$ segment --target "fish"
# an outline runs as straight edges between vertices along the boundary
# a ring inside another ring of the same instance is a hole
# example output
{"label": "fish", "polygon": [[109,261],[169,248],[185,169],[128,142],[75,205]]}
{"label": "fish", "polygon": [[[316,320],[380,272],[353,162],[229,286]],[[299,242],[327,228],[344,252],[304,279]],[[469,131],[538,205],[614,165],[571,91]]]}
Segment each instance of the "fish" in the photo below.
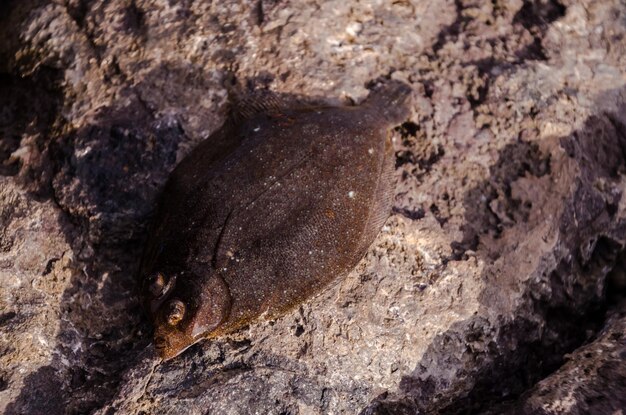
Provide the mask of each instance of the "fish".
{"label": "fish", "polygon": [[149,234],[140,267],[140,297],[154,328],[154,344],[158,356],[165,361],[174,358],[195,343],[232,333],[260,319],[276,319],[319,293],[332,282],[351,271],[363,257],[390,215],[394,194],[395,156],[392,143],[392,129],[410,118],[411,88],[403,81],[387,80],[370,90],[368,97],[360,105],[344,106],[316,105],[284,105],[274,96],[235,103],[233,114],[224,125],[190,152],[171,173],[164,187],[152,230]]}

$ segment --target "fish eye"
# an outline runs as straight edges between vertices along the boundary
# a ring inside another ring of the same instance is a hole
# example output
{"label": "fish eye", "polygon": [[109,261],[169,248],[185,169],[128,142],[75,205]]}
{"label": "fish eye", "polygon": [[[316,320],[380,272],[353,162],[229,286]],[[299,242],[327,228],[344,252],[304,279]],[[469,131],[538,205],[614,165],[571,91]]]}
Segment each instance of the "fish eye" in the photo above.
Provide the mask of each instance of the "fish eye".
{"label": "fish eye", "polygon": [[171,326],[175,326],[183,319],[185,314],[186,308],[183,302],[177,299],[174,299],[167,303],[167,316],[166,314],[167,323]]}
{"label": "fish eye", "polygon": [[163,292],[166,285],[166,278],[163,274],[159,272],[152,276],[149,282],[148,288],[150,293],[155,297],[160,297]]}

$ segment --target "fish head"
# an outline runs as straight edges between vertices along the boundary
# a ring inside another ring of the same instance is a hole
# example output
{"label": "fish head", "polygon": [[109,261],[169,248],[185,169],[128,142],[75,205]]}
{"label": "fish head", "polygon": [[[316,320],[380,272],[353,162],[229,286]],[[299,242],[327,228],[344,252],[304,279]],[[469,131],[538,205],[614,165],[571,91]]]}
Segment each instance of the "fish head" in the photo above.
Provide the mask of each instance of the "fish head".
{"label": "fish head", "polygon": [[230,310],[230,296],[224,280],[217,274],[202,278],[186,272],[168,274],[164,272],[154,272],[144,285],[144,304],[149,311],[153,323],[155,347],[158,354],[163,360],[168,360],[176,356],[217,329],[227,316]]}

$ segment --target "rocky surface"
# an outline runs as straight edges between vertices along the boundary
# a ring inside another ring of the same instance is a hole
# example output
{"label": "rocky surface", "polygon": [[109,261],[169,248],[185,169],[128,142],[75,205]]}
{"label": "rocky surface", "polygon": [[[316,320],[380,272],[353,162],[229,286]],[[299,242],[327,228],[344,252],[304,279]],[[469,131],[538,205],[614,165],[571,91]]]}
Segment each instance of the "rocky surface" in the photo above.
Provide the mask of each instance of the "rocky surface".
{"label": "rocky surface", "polygon": [[491,408],[489,412],[493,414],[522,414],[527,413],[540,414],[616,414],[626,408],[626,366],[624,362],[626,355],[626,303],[622,303],[611,312],[605,325],[594,341],[565,356],[566,363],[556,372],[536,385],[514,404],[506,404],[496,408]]}
{"label": "rocky surface", "polygon": [[[272,413],[433,413],[484,412],[607,413],[623,406],[624,373],[623,260],[626,233],[626,8],[621,1],[346,1],[141,1],[4,1],[0,7],[0,341],[0,411],[8,414],[69,413]],[[263,88],[347,105],[362,101],[372,80],[388,77],[406,80],[414,89],[413,115],[395,131],[397,185],[394,212],[364,259],[348,276],[280,320],[258,323],[229,337],[196,345],[176,359],[162,364],[155,358],[148,325],[137,301],[135,279],[146,231],[160,189],[175,163],[222,124],[229,110],[224,82],[231,74],[248,89]]]}

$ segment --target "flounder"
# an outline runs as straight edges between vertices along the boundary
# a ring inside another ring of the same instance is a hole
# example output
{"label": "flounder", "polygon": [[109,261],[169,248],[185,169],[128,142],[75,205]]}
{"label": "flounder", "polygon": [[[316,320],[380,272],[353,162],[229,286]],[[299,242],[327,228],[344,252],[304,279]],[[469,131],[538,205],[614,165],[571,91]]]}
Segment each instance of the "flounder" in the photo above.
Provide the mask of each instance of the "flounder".
{"label": "flounder", "polygon": [[371,91],[365,102],[359,106],[282,108],[274,101],[240,105],[238,114],[188,155],[173,171],[164,189],[153,229],[146,246],[140,272],[142,301],[154,325],[155,346],[160,357],[169,360],[200,340],[233,332],[261,317],[278,317],[320,291],[336,278],[349,272],[364,255],[389,215],[392,204],[394,159],[390,129],[409,118],[411,88],[399,81],[388,81]]}

